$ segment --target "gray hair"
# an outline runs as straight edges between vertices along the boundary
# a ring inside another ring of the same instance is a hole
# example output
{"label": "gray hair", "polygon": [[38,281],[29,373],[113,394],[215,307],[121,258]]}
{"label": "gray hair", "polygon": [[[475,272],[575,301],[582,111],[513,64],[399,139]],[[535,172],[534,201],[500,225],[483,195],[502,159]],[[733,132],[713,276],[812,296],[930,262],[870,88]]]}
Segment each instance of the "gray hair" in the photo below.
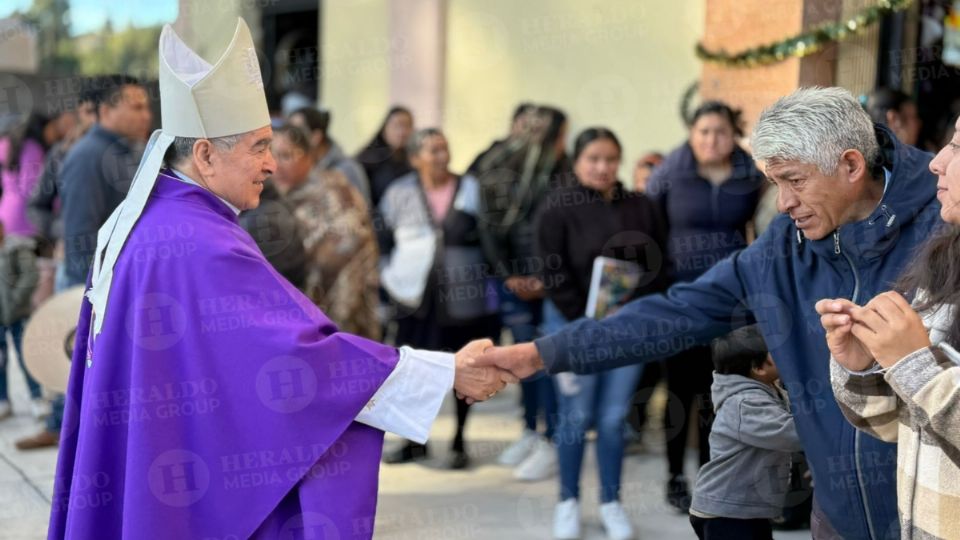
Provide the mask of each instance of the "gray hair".
{"label": "gray hair", "polygon": [[410,138],[407,144],[407,150],[408,156],[413,156],[419,153],[426,139],[433,136],[444,136],[443,132],[438,128],[425,128],[416,131]]}
{"label": "gray hair", "polygon": [[[167,166],[173,166],[192,159],[194,143],[204,138],[175,137],[172,143],[165,154],[164,159]],[[207,139],[219,149],[229,151],[239,142],[243,134],[232,135],[212,138]]]}
{"label": "gray hair", "polygon": [[851,149],[859,151],[865,158],[868,168],[872,170],[880,155],[873,124],[869,116],[850,92],[838,87],[823,88],[814,87],[800,89],[780,99],[763,111],[753,131],[751,142],[753,157],[761,162],[794,161],[816,165],[822,174],[831,175],[835,173],[842,153]]}

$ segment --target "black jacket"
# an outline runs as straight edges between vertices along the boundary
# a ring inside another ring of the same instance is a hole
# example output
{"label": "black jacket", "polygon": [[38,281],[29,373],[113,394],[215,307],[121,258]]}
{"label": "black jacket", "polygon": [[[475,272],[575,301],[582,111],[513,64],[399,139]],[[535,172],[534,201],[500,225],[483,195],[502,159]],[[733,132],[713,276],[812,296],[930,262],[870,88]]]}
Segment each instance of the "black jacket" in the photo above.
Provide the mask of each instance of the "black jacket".
{"label": "black jacket", "polygon": [[664,290],[669,284],[668,268],[664,254],[667,238],[666,224],[655,205],[644,194],[628,191],[618,183],[612,200],[606,201],[599,192],[580,185],[554,190],[542,204],[536,226],[538,259],[543,265],[542,276],[547,295],[569,321],[584,316],[594,260],[599,256],[638,262],[648,273],[632,296],[637,296]]}
{"label": "black jacket", "polygon": [[752,220],[758,206],[763,179],[749,154],[737,147],[731,158],[733,169],[732,176],[720,185],[714,184],[699,175],[697,162],[688,143],[684,143],[668,155],[662,164],[655,168],[648,183],[647,194],[658,206],[669,224],[669,251],[675,279],[679,281],[692,281],[722,259],[747,245],[746,224]]}

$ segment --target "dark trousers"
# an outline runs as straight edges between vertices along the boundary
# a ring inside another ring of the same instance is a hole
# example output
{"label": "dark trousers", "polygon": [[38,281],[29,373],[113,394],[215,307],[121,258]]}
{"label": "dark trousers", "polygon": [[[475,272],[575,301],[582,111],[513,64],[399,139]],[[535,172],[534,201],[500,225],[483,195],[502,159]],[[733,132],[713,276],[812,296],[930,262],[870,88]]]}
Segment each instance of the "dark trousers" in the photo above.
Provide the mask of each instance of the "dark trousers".
{"label": "dark trousers", "polygon": [[713,418],[713,410],[710,394],[713,366],[710,347],[694,347],[666,360],[665,366],[668,394],[668,402],[664,417],[664,431],[666,439],[669,470],[671,476],[682,475],[689,430],[691,408],[697,407],[699,411],[698,420],[699,458],[700,466],[709,461],[709,439]]}
{"label": "dark trousers", "polygon": [[628,423],[638,437],[642,437],[648,419],[647,410],[649,401],[652,396],[655,389],[664,375],[664,369],[662,361],[646,363],[643,372],[632,401],[630,412],[627,419]]}
{"label": "dark trousers", "polygon": [[702,518],[691,515],[690,521],[697,536],[700,540],[773,540],[770,519],[741,519],[720,517],[714,518]]}
{"label": "dark trousers", "polygon": [[[396,343],[398,346],[407,345],[415,348],[453,352],[457,351],[471,341],[484,338],[496,339],[499,333],[499,318],[495,315],[478,318],[465,324],[441,326],[435,323],[436,319],[431,312],[426,318],[406,317],[398,320]],[[464,400],[456,399],[457,427],[452,446],[454,451],[464,451],[464,432],[470,406]]]}

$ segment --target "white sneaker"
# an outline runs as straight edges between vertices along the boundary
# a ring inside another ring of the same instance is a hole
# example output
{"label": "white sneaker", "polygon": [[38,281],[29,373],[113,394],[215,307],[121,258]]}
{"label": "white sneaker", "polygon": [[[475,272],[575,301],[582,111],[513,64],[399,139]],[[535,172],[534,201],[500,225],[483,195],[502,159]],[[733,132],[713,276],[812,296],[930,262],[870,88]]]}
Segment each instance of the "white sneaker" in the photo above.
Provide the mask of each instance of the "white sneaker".
{"label": "white sneaker", "polygon": [[630,540],[635,538],[634,530],[626,513],[620,502],[616,501],[600,505],[600,514],[602,523],[608,537],[612,540]]}
{"label": "white sneaker", "polygon": [[3,400],[5,401],[0,401],[0,419],[5,419],[12,416],[12,410],[11,405],[9,401]]}
{"label": "white sneaker", "polygon": [[558,504],[555,509],[553,528],[553,535],[556,540],[574,540],[579,539],[581,535],[580,518],[580,511],[578,502],[576,498],[571,498]]}
{"label": "white sneaker", "polygon": [[549,442],[543,438],[538,438],[531,453],[515,468],[513,474],[516,479],[523,481],[539,481],[550,477],[556,474],[558,469],[558,459],[555,447]]}
{"label": "white sneaker", "polygon": [[516,441],[503,450],[496,461],[501,465],[513,467],[519,464],[532,452],[539,437],[536,432],[525,429],[521,438]]}
{"label": "white sneaker", "polygon": [[31,407],[34,418],[39,419],[48,416],[52,413],[52,407],[50,402],[42,398],[34,398],[31,403]]}

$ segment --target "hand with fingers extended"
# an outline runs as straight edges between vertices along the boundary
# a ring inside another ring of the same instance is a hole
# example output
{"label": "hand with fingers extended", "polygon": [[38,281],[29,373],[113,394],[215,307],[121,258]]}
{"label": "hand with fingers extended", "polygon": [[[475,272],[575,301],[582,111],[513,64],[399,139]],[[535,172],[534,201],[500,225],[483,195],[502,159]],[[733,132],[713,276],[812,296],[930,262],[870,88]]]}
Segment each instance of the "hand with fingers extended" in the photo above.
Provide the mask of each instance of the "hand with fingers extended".
{"label": "hand with fingers extended", "polygon": [[852,371],[862,371],[871,367],[875,361],[873,356],[866,346],[851,332],[855,322],[850,312],[860,307],[849,300],[841,298],[835,299],[823,299],[817,302],[815,309],[820,316],[821,323],[826,331],[827,344],[833,358],[842,366]]}
{"label": "hand with fingers extended", "polygon": [[889,291],[876,296],[865,306],[852,308],[850,312],[853,320],[852,333],[865,347],[882,367],[890,367],[904,357],[918,350],[931,345],[928,333],[920,316],[903,296],[894,291]]}
{"label": "hand with fingers extended", "polygon": [[543,361],[536,346],[532,343],[523,343],[504,347],[491,347],[473,361],[474,366],[495,367],[511,374],[518,379],[524,379],[536,373],[544,368]]}
{"label": "hand with fingers extended", "polygon": [[454,355],[456,367],[454,382],[454,388],[459,398],[464,399],[469,403],[484,401],[492,397],[509,383],[515,383],[519,380],[509,373],[492,366],[473,365],[473,360],[495,345],[487,338],[470,342]]}

